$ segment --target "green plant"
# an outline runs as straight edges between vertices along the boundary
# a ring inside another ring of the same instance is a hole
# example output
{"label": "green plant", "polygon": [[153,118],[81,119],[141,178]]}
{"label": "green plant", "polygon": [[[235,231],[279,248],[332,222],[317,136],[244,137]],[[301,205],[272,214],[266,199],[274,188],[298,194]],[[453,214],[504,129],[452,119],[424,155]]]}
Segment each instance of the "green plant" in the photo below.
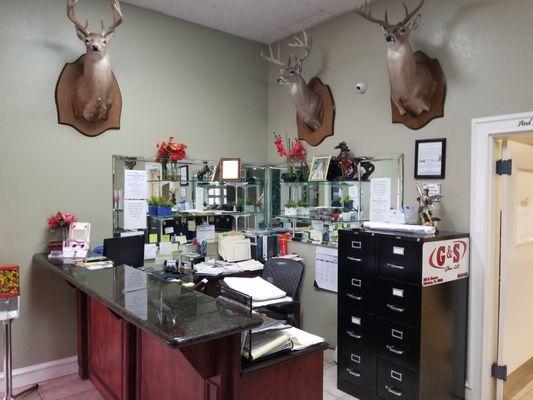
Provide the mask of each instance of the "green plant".
{"label": "green plant", "polygon": [[297,206],[297,202],[293,201],[294,200],[289,200],[285,205],[286,208],[296,208]]}
{"label": "green plant", "polygon": [[307,208],[309,207],[309,203],[307,201],[303,200],[299,200],[297,203],[297,205],[298,207]]}
{"label": "green plant", "polygon": [[342,201],[340,197],[334,197],[332,203],[333,206],[336,207],[340,206]]}
{"label": "green plant", "polygon": [[148,201],[149,206],[166,207],[171,207],[174,205],[173,204],[170,200],[164,199],[166,198],[156,196],[152,196],[151,198],[150,196],[149,203]]}
{"label": "green plant", "polygon": [[353,203],[353,199],[352,198],[347,196],[348,197],[344,197],[343,202],[346,203]]}
{"label": "green plant", "polygon": [[151,196],[153,197],[150,197],[148,204],[150,206],[158,206],[159,202],[159,198],[155,196]]}

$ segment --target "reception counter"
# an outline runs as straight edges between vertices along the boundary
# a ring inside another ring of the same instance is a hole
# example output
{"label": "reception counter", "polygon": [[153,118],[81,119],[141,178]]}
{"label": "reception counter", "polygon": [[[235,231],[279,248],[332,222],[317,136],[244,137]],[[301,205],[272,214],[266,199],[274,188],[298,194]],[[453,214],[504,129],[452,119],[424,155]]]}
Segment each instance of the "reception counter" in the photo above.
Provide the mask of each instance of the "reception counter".
{"label": "reception counter", "polygon": [[126,266],[119,266],[109,269],[92,271],[71,264],[51,263],[45,255],[34,255],[35,265],[44,267],[57,274],[77,290],[78,326],[78,360],[80,377],[91,380],[105,399],[168,400],[174,399],[195,400],[272,399],[309,400],[322,398],[322,362],[324,346],[317,346],[305,351],[251,365],[243,365],[241,361],[241,332],[261,324],[261,318],[225,302]]}

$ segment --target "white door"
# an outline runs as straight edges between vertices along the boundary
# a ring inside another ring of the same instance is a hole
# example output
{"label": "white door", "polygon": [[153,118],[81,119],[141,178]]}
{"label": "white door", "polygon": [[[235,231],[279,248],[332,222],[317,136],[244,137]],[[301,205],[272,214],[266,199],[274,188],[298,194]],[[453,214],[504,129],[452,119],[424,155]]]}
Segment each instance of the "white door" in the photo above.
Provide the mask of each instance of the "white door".
{"label": "white door", "polygon": [[[512,175],[503,175],[501,182],[502,191],[501,204],[502,211],[501,218],[501,247],[499,330],[498,365],[507,365],[507,372],[509,377],[528,361],[533,362],[533,146],[508,140],[503,142],[502,151],[504,160],[512,159]],[[524,400],[524,398],[512,396],[509,390],[513,386],[513,393],[516,393],[516,387],[502,381],[498,381],[497,388],[497,399],[503,399]],[[529,398],[533,399],[533,388]]]}

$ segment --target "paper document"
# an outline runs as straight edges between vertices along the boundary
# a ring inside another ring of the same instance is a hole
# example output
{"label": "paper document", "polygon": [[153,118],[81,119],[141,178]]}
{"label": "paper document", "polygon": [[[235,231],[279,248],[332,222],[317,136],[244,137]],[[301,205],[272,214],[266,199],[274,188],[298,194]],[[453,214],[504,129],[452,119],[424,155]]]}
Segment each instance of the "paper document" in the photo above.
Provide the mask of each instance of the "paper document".
{"label": "paper document", "polygon": [[316,248],[315,263],[315,281],[318,287],[322,289],[334,292],[338,292],[338,249],[334,248],[318,247]]}
{"label": "paper document", "polygon": [[390,178],[375,178],[371,179],[370,190],[370,221],[375,222],[388,222],[389,215],[389,211],[391,208],[391,190],[392,182]]}
{"label": "paper document", "polygon": [[320,343],[322,343],[326,340],[324,338],[320,337],[293,327],[289,329],[281,331],[283,332],[281,333],[289,337],[293,344],[293,351],[296,351],[304,349]]}
{"label": "paper document", "polygon": [[198,243],[207,242],[207,243],[211,243],[215,242],[215,226],[213,225],[198,225],[196,228],[196,238]]}
{"label": "paper document", "polygon": [[129,266],[124,266],[124,292],[128,292],[146,289],[147,287],[147,274],[144,272]]}
{"label": "paper document", "polygon": [[124,200],[124,229],[128,230],[147,229],[147,210],[148,208],[146,200]]}
{"label": "paper document", "polygon": [[147,171],[135,170],[124,170],[124,199],[129,200],[141,200],[139,199],[147,200]]}
{"label": "paper document", "polygon": [[261,301],[285,298],[287,293],[270,283],[260,277],[251,278],[229,277],[224,279],[224,282],[232,289],[240,292],[252,297],[252,301]]}

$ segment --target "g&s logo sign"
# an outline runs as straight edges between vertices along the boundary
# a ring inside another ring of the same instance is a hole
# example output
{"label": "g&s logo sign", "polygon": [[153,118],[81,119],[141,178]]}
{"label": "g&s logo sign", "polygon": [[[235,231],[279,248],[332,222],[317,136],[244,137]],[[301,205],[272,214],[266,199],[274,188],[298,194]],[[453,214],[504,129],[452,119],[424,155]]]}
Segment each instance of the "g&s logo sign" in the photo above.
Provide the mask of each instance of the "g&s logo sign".
{"label": "g&s logo sign", "polygon": [[423,286],[430,286],[468,277],[469,269],[469,239],[467,238],[453,240],[424,243],[423,252],[423,267],[422,282]]}

